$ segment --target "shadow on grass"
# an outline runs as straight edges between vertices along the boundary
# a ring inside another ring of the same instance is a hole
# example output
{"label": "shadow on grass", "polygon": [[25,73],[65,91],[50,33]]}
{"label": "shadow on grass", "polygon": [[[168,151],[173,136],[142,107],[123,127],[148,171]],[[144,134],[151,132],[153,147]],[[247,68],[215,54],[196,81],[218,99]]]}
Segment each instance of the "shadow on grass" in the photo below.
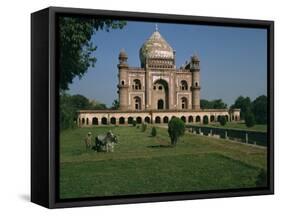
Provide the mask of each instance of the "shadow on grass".
{"label": "shadow on grass", "polygon": [[175,146],[171,145],[163,145],[159,144],[161,145],[152,145],[146,146],[149,148],[172,148]]}

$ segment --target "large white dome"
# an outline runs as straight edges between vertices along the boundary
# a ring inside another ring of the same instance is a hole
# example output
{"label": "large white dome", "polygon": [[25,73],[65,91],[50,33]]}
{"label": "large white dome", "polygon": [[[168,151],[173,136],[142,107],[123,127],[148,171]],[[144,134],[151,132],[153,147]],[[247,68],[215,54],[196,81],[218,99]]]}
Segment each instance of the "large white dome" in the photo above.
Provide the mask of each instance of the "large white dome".
{"label": "large white dome", "polygon": [[140,57],[141,65],[143,65],[145,64],[145,60],[148,59],[152,58],[155,59],[174,59],[174,52],[172,48],[161,35],[158,31],[155,31],[150,37],[142,46],[139,53]]}

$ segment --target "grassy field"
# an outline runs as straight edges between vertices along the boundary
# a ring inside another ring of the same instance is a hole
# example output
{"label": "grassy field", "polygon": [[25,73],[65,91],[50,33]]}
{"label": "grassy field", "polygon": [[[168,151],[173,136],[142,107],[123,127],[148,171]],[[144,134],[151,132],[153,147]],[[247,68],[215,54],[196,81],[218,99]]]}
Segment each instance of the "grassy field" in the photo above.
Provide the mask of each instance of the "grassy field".
{"label": "grassy field", "polygon": [[[211,138],[189,134],[182,137],[176,147],[169,147],[169,140],[167,129],[163,128],[157,128],[157,137],[150,137],[150,126],[145,133],[135,127],[119,126],[121,127],[101,127],[80,128],[72,130],[62,131],[60,138],[60,198],[92,197],[118,195],[137,194],[166,192],[189,191],[240,188],[248,188],[255,187],[256,178],[261,169],[266,169],[266,149],[257,148],[225,140]],[[118,136],[119,142],[116,146],[114,153],[98,153],[91,150],[86,150],[82,140],[89,130],[95,136],[100,133],[104,133],[110,129]]]}
{"label": "grassy field", "polygon": [[[224,126],[221,126],[220,123],[215,122],[217,123],[206,124],[208,125],[203,125],[201,126],[212,127],[216,127],[228,129],[237,129],[242,130],[257,131],[266,132],[267,130],[267,125],[265,124],[257,124],[252,127],[248,128],[245,124],[246,123],[240,122],[226,122],[228,123]],[[197,124],[196,124],[197,126],[199,125]]]}

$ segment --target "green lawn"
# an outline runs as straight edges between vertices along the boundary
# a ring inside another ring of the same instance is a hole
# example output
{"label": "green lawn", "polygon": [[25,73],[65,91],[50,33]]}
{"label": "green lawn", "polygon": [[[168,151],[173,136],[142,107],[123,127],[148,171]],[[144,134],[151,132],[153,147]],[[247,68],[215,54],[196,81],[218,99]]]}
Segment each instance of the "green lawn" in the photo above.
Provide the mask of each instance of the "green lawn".
{"label": "green lawn", "polygon": [[[161,192],[192,191],[218,189],[243,188],[255,187],[256,178],[262,168],[266,170],[266,149],[257,148],[221,139],[217,139],[188,134],[181,138],[177,146],[174,148],[169,147],[169,140],[167,129],[163,128],[157,128],[157,137],[150,137],[150,126],[146,132],[141,132],[138,128],[125,126],[115,127],[111,127],[106,127],[80,128],[79,129],[63,131],[60,137],[60,150],[61,154],[60,158],[61,162],[60,167],[60,198],[94,197],[101,196],[152,193]],[[116,145],[114,153],[98,153],[91,150],[86,150],[83,143],[83,139],[89,130],[95,135],[108,131],[110,128],[114,134],[118,135],[119,143]]]}
{"label": "green lawn", "polygon": [[[245,123],[241,122],[226,122],[228,123],[224,126],[221,126],[220,123],[219,123],[215,122],[217,123],[213,123],[206,125],[199,125],[201,126],[212,127],[216,127],[230,129],[237,129],[242,130],[257,131],[266,132],[267,130],[267,125],[265,124],[257,124],[250,128],[245,125]],[[196,125],[198,126],[198,124],[193,124]]]}

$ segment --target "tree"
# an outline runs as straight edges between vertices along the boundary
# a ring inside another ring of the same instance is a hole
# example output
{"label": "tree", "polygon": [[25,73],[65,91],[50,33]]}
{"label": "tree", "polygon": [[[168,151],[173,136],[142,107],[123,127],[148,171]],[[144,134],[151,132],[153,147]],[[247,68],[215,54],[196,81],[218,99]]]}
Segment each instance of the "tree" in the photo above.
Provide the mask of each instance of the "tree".
{"label": "tree", "polygon": [[93,55],[93,53],[97,48],[91,41],[92,36],[99,30],[104,30],[108,31],[111,29],[123,28],[126,23],[125,21],[118,21],[107,19],[99,19],[84,17],[59,17],[59,58],[60,80],[59,86],[60,90],[68,90],[68,85],[72,83],[73,78],[77,76],[80,78],[85,74],[87,70],[91,65],[93,68],[97,59]]}
{"label": "tree", "polygon": [[70,96],[71,106],[77,110],[84,109],[91,109],[92,107],[92,105],[89,100],[85,96],[77,94],[78,95],[74,95]]}
{"label": "tree", "polygon": [[227,104],[222,101],[222,99],[217,99],[212,101],[213,105],[213,109],[223,109],[227,108]]}
{"label": "tree", "polygon": [[222,99],[217,99],[210,101],[209,101],[205,99],[201,99],[200,102],[200,107],[203,109],[223,109],[227,108],[227,104],[222,101]]}
{"label": "tree", "polygon": [[245,123],[247,127],[253,127],[255,124],[255,118],[252,112],[247,112],[245,115]]}
{"label": "tree", "polygon": [[60,96],[60,127],[62,130],[65,129],[72,128],[76,127],[77,123],[76,121],[77,119],[77,112],[78,110],[87,109],[92,109],[92,105],[91,103],[85,96],[81,95],[70,95],[63,92],[62,92]]}
{"label": "tree", "polygon": [[219,122],[221,126],[225,126],[227,122],[226,119],[226,117],[224,116],[220,116],[219,121]]}
{"label": "tree", "polygon": [[171,144],[174,146],[175,146],[180,136],[183,136],[185,131],[185,124],[180,118],[174,117],[169,121],[168,126],[168,132],[171,140]]}
{"label": "tree", "polygon": [[207,100],[205,99],[201,99],[200,102],[200,107],[203,109],[211,109],[212,107],[211,103]]}
{"label": "tree", "polygon": [[141,131],[144,132],[145,132],[147,128],[147,124],[146,123],[142,123],[141,127]]}
{"label": "tree", "polygon": [[263,95],[258,97],[252,102],[252,111],[254,115],[256,123],[261,124],[266,124],[267,122],[267,96]]}
{"label": "tree", "polygon": [[95,110],[106,110],[107,108],[108,107],[104,104],[102,103],[98,103],[94,105],[93,108]]}
{"label": "tree", "polygon": [[151,132],[151,136],[154,137],[157,135],[157,131],[155,127],[153,125]]}
{"label": "tree", "polygon": [[245,119],[245,117],[246,113],[251,111],[251,99],[248,97],[239,96],[235,101],[235,103],[231,106],[232,110],[233,108],[237,108],[241,109],[240,116],[241,119]]}
{"label": "tree", "polygon": [[71,101],[71,96],[66,94],[64,94],[60,96],[60,116],[59,114],[60,120],[60,129],[64,130],[65,129],[70,128],[74,128],[75,127],[76,113],[76,111]]}
{"label": "tree", "polygon": [[115,110],[119,109],[119,105],[120,105],[119,101],[116,99],[115,99],[112,104],[112,105],[111,109]]}

